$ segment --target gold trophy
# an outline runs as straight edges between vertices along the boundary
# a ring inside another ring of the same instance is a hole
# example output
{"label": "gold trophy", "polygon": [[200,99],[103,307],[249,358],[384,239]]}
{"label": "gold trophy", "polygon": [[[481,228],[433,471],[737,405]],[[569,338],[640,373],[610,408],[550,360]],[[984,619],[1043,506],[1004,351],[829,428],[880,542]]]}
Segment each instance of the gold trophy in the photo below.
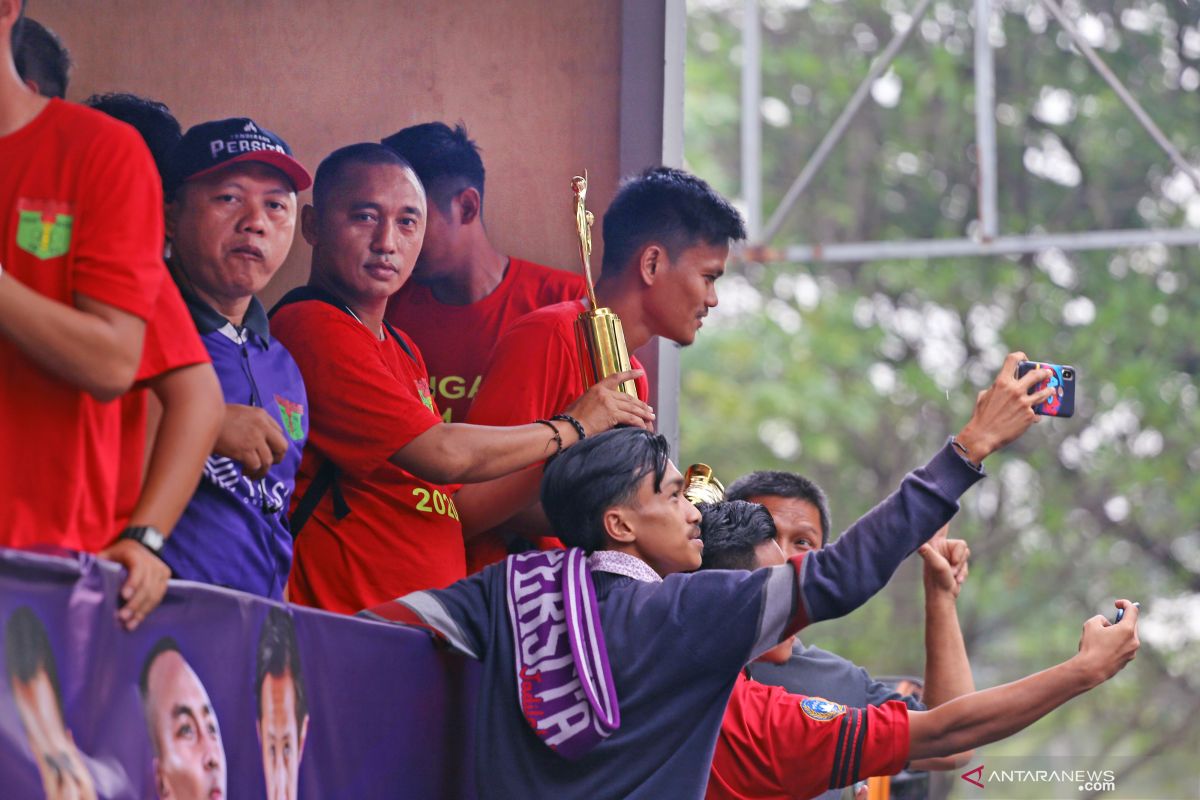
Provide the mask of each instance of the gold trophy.
{"label": "gold trophy", "polygon": [[[590,257],[592,249],[591,228],[594,222],[594,215],[586,209],[587,180],[586,171],[583,177],[575,176],[572,181],[576,225],[590,308],[579,315],[574,326],[582,380],[585,390],[608,376],[632,369],[621,320],[611,309],[598,307],[590,267]],[[638,397],[635,380],[625,380],[618,386],[619,390],[633,397]]]}
{"label": "gold trophy", "polygon": [[703,463],[698,463],[688,466],[684,476],[684,495],[692,504],[711,503],[721,502],[724,498],[725,490],[723,484],[716,477],[711,467]]}

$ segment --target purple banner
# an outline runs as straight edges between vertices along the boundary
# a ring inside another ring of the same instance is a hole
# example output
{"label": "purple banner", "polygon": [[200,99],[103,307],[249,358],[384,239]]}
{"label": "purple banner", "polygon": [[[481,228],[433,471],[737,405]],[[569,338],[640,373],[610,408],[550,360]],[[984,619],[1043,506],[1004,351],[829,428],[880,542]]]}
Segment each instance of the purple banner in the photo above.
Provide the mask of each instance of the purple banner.
{"label": "purple banner", "polygon": [[273,603],[236,592],[185,582],[173,582],[161,606],[133,634],[122,630],[116,619],[116,597],[123,573],[114,565],[85,555],[64,558],[0,549],[0,625],[6,670],[0,686],[0,795],[6,798],[368,798],[471,797],[471,728],[478,678],[475,663],[444,651],[422,632]]}

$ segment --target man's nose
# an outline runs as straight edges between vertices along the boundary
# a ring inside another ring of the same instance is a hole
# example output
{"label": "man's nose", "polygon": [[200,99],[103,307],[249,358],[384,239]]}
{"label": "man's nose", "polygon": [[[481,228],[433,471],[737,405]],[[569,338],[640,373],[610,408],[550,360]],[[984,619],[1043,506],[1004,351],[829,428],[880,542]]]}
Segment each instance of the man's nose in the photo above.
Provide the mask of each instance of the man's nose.
{"label": "man's nose", "polygon": [[265,233],[267,221],[266,210],[264,204],[253,200],[249,200],[244,208],[244,212],[239,225],[239,230],[261,234]]}
{"label": "man's nose", "polygon": [[384,221],[380,226],[372,242],[372,248],[376,253],[387,254],[395,253],[397,248],[397,236],[394,225]]}

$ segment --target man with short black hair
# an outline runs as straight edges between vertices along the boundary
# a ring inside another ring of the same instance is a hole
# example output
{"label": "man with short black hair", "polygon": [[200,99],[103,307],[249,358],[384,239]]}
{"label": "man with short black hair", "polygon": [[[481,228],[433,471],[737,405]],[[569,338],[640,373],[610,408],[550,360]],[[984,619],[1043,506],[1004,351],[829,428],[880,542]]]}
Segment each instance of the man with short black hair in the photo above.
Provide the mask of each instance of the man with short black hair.
{"label": "man with short black hair", "polygon": [[[155,642],[144,659],[139,684],[149,736],[154,751],[153,768],[157,796],[163,800],[185,800],[227,797],[227,764],[220,727],[215,710],[203,683],[182,654],[177,641],[166,635]],[[185,727],[189,735],[179,736],[175,732]]]}
{"label": "man with short black hair", "polygon": [[897,491],[857,522],[834,546],[755,572],[713,570],[683,575],[701,565],[700,512],[683,496],[684,479],[668,457],[666,440],[642,430],[619,429],[584,440],[549,463],[542,482],[541,501],[557,535],[572,549],[515,555],[443,590],[419,592],[370,610],[370,617],[430,627],[456,649],[483,662],[481,697],[510,699],[479,706],[476,747],[478,783],[492,797],[700,797],[705,790],[714,746],[728,699],[742,667],[810,623],[847,614],[880,589],[908,554],[932,536],[957,510],[959,497],[982,477],[981,460],[1023,433],[1035,418],[1030,406],[1045,394],[1026,395],[1033,382],[1013,378],[1018,354],[1012,354],[993,386],[980,395],[970,422],[923,467],[906,476]]}
{"label": "man with short black hair", "polygon": [[[735,208],[701,179],[677,168],[655,167],[624,181],[603,218],[604,257],[602,273],[596,285],[597,302],[620,317],[630,354],[658,335],[685,346],[692,343],[708,310],[717,305],[715,284],[724,272],[731,243],[745,238],[745,224]],[[586,300],[572,300],[537,310],[516,321],[495,345],[484,380],[466,420],[474,424],[504,425],[529,416],[547,416],[558,412],[584,391],[575,333],[575,320],[586,307]],[[473,542],[474,568],[502,559],[506,552],[505,538],[493,531]],[[514,526],[528,538],[545,533],[540,515],[533,514]],[[648,399],[649,387],[645,380],[637,381],[638,397]],[[634,368],[641,368],[633,355]]]}
{"label": "man with short black hair", "polygon": [[[10,615],[5,625],[4,637],[6,670],[16,710],[24,729],[47,799],[78,798],[94,800],[97,796],[93,781],[64,718],[62,694],[55,658],[45,627],[30,607],[22,605]],[[5,791],[15,791],[10,783]]]}
{"label": "man with short black hair", "polygon": [[484,483],[524,468],[574,444],[579,438],[576,422],[587,435],[621,424],[644,425],[653,417],[646,404],[615,391],[616,382],[636,376],[631,371],[600,383],[565,411],[572,419],[526,418],[520,425],[498,428],[443,422],[432,397],[419,347],[383,319],[387,300],[409,278],[421,246],[426,220],[426,199],[422,185],[407,162],[383,144],[363,143],[340,148],[326,157],[317,170],[312,203],[302,211],[302,233],[313,248],[310,283],[288,294],[272,312],[273,329],[295,357],[308,385],[312,436],[301,466],[292,529],[299,528],[289,590],[291,601],[349,614],[409,591],[448,585],[465,574],[463,528],[472,520],[502,519],[516,510],[511,495],[494,492]]}
{"label": "man with short black hair", "polygon": [[[1085,623],[1079,654],[1058,666],[1013,683],[977,692],[973,689],[933,709],[912,709],[896,698],[859,708],[812,693],[789,693],[739,674],[723,719],[706,792],[708,800],[788,799],[802,800],[838,790],[870,776],[895,774],[910,763],[969,759],[970,750],[1014,734],[1068,700],[1110,678],[1135,656],[1137,648],[1136,619],[1126,621],[1116,630],[1100,615]],[[772,568],[787,561],[775,540],[771,516],[762,506],[739,500],[701,505],[706,569]],[[954,591],[957,584],[943,530],[921,548],[927,575],[936,574],[933,591]],[[760,661],[787,660],[790,651],[787,640],[761,656]],[[1129,610],[1133,604],[1119,599],[1117,607]]]}
{"label": "man with short black hair", "polygon": [[[799,641],[770,659],[763,659],[749,667],[749,675],[764,684],[782,687],[793,693],[816,695],[853,707],[877,706],[896,699],[905,703],[910,710],[922,711],[974,691],[974,682],[957,613],[957,596],[968,571],[969,548],[963,539],[948,539],[944,530],[918,550],[923,560],[923,581],[925,589],[925,642],[926,658],[924,691],[921,697],[898,692],[891,686],[875,679],[863,668],[834,653]],[[771,516],[776,530],[774,539],[786,557],[823,548],[829,540],[830,513],[826,495],[818,485],[802,475],[783,471],[757,471],[739,478],[729,485],[725,498],[761,504]],[[969,761],[969,753],[950,758],[927,760],[914,765],[915,769],[938,770],[951,769]],[[937,565],[944,561],[951,565],[949,577]]]}
{"label": "man with short black hair", "polygon": [[13,29],[12,40],[14,44],[14,62],[19,76],[31,90],[46,97],[62,99],[66,96],[72,64],[69,52],[57,34],[39,22],[24,16]]}
{"label": "man with short black hair", "polygon": [[284,609],[273,606],[268,610],[258,641],[256,668],[255,693],[257,705],[257,729],[261,747],[267,800],[294,800],[298,795],[298,773],[307,737],[309,715],[298,643],[292,618]]}
{"label": "man with short black hair", "polygon": [[543,306],[581,297],[586,293],[581,275],[504,255],[495,248],[484,225],[484,167],[478,148],[461,122],[452,128],[439,121],[410,126],[383,139],[383,143],[408,161],[425,187],[429,201],[425,238],[411,278],[388,302],[387,320],[410,335],[420,349],[430,371],[430,391],[447,421],[463,422],[480,384],[493,346],[505,330],[521,316]]}
{"label": "man with short black hair", "polygon": [[[142,356],[133,388],[119,399],[122,407],[121,460],[114,532],[124,535],[152,530],[165,539],[169,537],[195,490],[224,418],[224,404],[219,381],[178,288],[169,280],[161,288],[151,317],[147,321]],[[146,142],[161,179],[170,152],[182,137],[179,124],[165,105],[127,93],[90,96],[84,104],[134,127]],[[146,559],[146,568],[130,570],[123,596],[125,603],[117,613],[127,627],[134,629],[162,598],[172,571],[158,556]],[[151,392],[161,405],[151,453],[145,454]],[[124,537],[114,546],[149,551],[144,545]],[[111,557],[107,550],[100,555]]]}

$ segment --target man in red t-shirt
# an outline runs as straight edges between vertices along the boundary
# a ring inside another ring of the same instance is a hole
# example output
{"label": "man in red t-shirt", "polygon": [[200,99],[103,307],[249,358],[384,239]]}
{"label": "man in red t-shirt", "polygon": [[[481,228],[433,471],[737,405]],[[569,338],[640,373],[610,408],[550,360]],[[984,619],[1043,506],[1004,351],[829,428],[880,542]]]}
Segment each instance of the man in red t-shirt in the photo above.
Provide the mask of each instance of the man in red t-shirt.
{"label": "man in red t-shirt", "polygon": [[[342,612],[355,612],[415,590],[443,587],[466,575],[459,507],[465,515],[503,517],[514,512],[485,485],[458,487],[460,483],[489,481],[540,461],[577,440],[575,421],[592,434],[618,424],[649,425],[653,415],[645,404],[614,390],[616,380],[604,381],[566,410],[573,419],[535,421],[536,415],[513,427],[495,428],[443,422],[431,396],[425,364],[412,341],[383,321],[387,300],[410,275],[423,239],[427,203],[419,180],[404,160],[383,145],[365,143],[338,149],[324,160],[316,173],[312,205],[302,209],[302,233],[313,248],[309,285],[288,294],[272,312],[272,331],[296,359],[308,390],[310,429],[291,510],[296,542],[288,596],[294,602]],[[310,491],[323,493],[308,517]],[[316,479],[329,480],[327,492]]]}
{"label": "man in red t-shirt", "polygon": [[[739,675],[726,709],[714,754],[706,796],[710,800],[809,799],[871,776],[896,774],[911,760],[952,756],[1007,737],[1028,726],[1068,700],[1108,679],[1133,658],[1137,650],[1136,607],[1124,599],[1115,604],[1134,615],[1114,626],[1099,615],[1086,622],[1078,654],[1065,663],[1013,683],[960,696],[926,711],[910,710],[902,700],[892,700],[858,709],[817,697],[805,697]],[[742,500],[702,505],[701,535],[704,543],[702,570],[770,568],[789,561],[775,541],[775,525],[765,507]],[[955,569],[947,558],[954,550],[942,536],[922,545],[921,554],[941,585],[956,585]],[[777,662],[791,657],[791,636],[760,658]]]}
{"label": "man in red t-shirt", "polygon": [[[224,397],[211,361],[179,291],[172,281],[164,281],[146,328],[144,349],[133,389],[122,396],[121,461],[114,533],[168,538],[192,496],[224,416]],[[85,104],[134,127],[146,143],[161,178],[166,158],[182,135],[180,125],[165,105],[130,93],[90,96]],[[126,602],[119,612],[120,619],[132,630],[161,599],[172,570],[156,556],[143,569],[131,568],[122,595]],[[111,558],[111,549],[132,548],[140,543],[121,539],[100,555]],[[152,444],[147,461],[146,444]]]}
{"label": "man in red t-shirt", "polygon": [[[679,169],[658,167],[624,182],[603,218],[604,255],[602,276],[595,286],[598,304],[612,309],[622,321],[628,349],[632,353],[658,335],[685,346],[692,343],[709,309],[717,305],[715,282],[723,274],[731,242],[746,238],[741,215],[702,180]],[[534,311],[511,325],[495,346],[484,379],[466,420],[472,424],[505,425],[528,418],[555,414],[584,391],[574,333],[574,321],[585,308],[584,301],[573,300]],[[506,532],[490,531],[470,540],[468,553],[472,572],[503,558],[507,551]],[[523,517],[507,526],[533,537],[546,532],[540,511]],[[637,387],[640,398],[648,398],[648,385],[643,379]]]}
{"label": "man in red t-shirt", "polygon": [[442,122],[430,122],[405,128],[381,141],[408,161],[425,187],[429,204],[424,242],[411,278],[389,301],[386,319],[409,334],[421,351],[430,370],[430,390],[446,421],[465,421],[472,399],[478,390],[493,345],[512,322],[534,309],[584,296],[585,286],[581,275],[506,256],[493,247],[483,223],[484,167],[477,147],[461,123],[452,129]]}
{"label": "man in red t-shirt", "polygon": [[[0,2],[0,227],[0,448],[0,545],[13,546],[54,545],[93,552],[101,550],[112,537],[118,490],[121,422],[120,405],[112,402],[133,384],[140,362],[147,319],[151,316],[166,272],[160,256],[163,239],[161,189],[146,147],[133,130],[95,111],[38,96],[19,81],[12,62],[11,31],[21,11],[19,2]],[[128,566],[144,554],[131,544],[109,554]]]}

